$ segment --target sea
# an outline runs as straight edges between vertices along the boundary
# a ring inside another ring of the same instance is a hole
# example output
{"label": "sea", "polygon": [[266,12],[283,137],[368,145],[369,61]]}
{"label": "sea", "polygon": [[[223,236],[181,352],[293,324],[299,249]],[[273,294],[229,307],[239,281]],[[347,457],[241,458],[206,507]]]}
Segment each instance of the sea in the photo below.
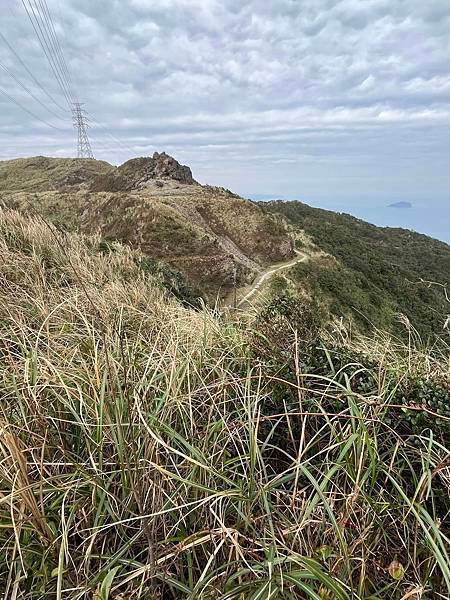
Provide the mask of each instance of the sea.
{"label": "sea", "polygon": [[[394,202],[367,202],[339,200],[332,200],[310,201],[308,199],[300,200],[311,206],[352,215],[375,225],[386,227],[397,227],[412,230],[445,242],[450,245],[450,197],[448,202],[444,200],[415,202],[406,207],[391,206]],[[261,200],[278,199],[276,195],[254,195],[252,199]],[[286,200],[295,198],[280,197],[280,199]]]}
{"label": "sea", "polygon": [[440,203],[434,207],[432,203],[422,204],[414,204],[407,208],[386,205],[370,206],[353,203],[347,205],[343,202],[341,206],[329,207],[329,210],[334,210],[340,212],[345,212],[379,226],[394,227],[398,227],[415,231],[445,242],[450,245],[450,203],[444,207]]}

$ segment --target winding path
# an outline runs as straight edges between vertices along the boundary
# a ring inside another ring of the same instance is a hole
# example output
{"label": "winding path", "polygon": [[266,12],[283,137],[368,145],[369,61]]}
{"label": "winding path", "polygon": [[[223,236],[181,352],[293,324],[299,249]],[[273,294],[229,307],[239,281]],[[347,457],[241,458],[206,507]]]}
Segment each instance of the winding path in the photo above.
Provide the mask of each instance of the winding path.
{"label": "winding path", "polygon": [[297,257],[279,265],[270,267],[258,276],[247,293],[236,303],[236,308],[240,307],[251,299],[266,281],[272,277],[275,274],[279,272],[290,268],[301,262],[306,262],[307,256],[294,248]]}

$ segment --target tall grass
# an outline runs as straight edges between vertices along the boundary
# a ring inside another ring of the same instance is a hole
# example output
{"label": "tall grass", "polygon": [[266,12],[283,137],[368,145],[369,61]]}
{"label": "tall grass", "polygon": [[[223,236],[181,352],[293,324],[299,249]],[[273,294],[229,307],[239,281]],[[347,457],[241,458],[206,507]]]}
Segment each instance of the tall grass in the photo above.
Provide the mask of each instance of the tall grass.
{"label": "tall grass", "polygon": [[373,374],[373,387],[363,394],[346,367],[335,367],[329,354],[326,375],[302,371],[298,345],[292,356],[293,378],[269,366],[253,352],[251,325],[237,326],[205,310],[192,312],[168,298],[156,282],[140,272],[132,252],[118,244],[108,257],[98,252],[99,239],[68,235],[55,244],[54,233],[44,223],[9,212],[0,216],[0,544],[0,587],[4,598],[143,599],[152,598],[294,599],[447,598],[450,591],[448,551],[448,489],[450,473],[445,439],[429,430],[405,437],[387,421],[393,379],[403,375],[381,369]]}

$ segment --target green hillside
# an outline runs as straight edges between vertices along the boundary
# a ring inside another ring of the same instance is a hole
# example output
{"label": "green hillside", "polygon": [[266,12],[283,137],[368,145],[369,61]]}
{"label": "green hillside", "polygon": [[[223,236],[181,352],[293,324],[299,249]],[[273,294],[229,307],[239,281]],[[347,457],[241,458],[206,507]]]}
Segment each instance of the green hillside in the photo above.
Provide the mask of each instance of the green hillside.
{"label": "green hillside", "polygon": [[37,192],[42,191],[59,190],[89,183],[96,177],[109,173],[115,167],[104,161],[87,159],[53,158],[39,156],[23,159],[17,159],[6,161],[0,161],[0,192],[22,191]]}
{"label": "green hillside", "polygon": [[450,400],[448,382],[448,346],[438,355],[413,344],[404,347],[387,335],[344,339],[322,328],[315,309],[289,297],[279,299],[240,318],[181,303],[183,289],[171,289],[170,277],[150,268],[141,252],[97,236],[63,232],[40,219],[9,210],[0,210],[0,545],[0,587],[5,598],[28,600],[59,598],[103,600],[166,599],[376,600],[413,598],[411,590],[420,589],[423,598],[446,598],[450,592],[448,543]]}
{"label": "green hillside", "polygon": [[351,315],[360,327],[398,328],[396,324],[399,314],[405,315],[413,326],[424,336],[443,333],[449,305],[444,294],[450,283],[450,246],[442,242],[408,230],[377,227],[349,215],[313,208],[300,202],[277,202],[259,203],[267,212],[281,214],[287,219],[294,233],[305,232],[312,240],[316,248],[327,255],[317,255],[314,260],[297,265],[292,275],[300,286],[305,286],[316,295],[325,297],[332,313],[338,317]]}
{"label": "green hillside", "polygon": [[16,209],[27,215],[39,215],[64,230],[99,235],[108,242],[118,241],[144,253],[147,259],[161,263],[184,278],[186,285],[191,286],[212,303],[218,298],[226,296],[236,279],[238,285],[249,284],[263,267],[292,257],[292,241],[285,227],[255,204],[232,194],[226,190],[196,184],[189,169],[163,153],[151,157],[134,159],[117,168],[97,160],[51,159],[40,157],[0,162],[0,206]]}
{"label": "green hillside", "polygon": [[119,241],[142,253],[150,269],[162,271],[195,302],[200,295],[213,306],[218,300],[230,304],[235,283],[239,301],[250,292],[255,282],[274,266],[288,264],[294,258],[293,239],[305,258],[287,271],[267,277],[258,294],[251,295],[251,303],[258,306],[268,299],[271,286],[276,293],[288,290],[301,299],[306,295],[317,300],[325,311],[324,320],[342,317],[364,331],[380,328],[407,334],[410,326],[425,338],[443,334],[449,308],[445,293],[450,277],[450,247],[444,243],[407,230],[380,228],[349,216],[313,208],[299,202],[251,202],[223,189],[199,185],[188,168],[163,152],[152,157],[133,159],[117,168],[97,160],[54,159],[39,157],[0,162],[0,205],[20,211],[26,215],[39,215],[64,230],[99,235],[107,246]]}

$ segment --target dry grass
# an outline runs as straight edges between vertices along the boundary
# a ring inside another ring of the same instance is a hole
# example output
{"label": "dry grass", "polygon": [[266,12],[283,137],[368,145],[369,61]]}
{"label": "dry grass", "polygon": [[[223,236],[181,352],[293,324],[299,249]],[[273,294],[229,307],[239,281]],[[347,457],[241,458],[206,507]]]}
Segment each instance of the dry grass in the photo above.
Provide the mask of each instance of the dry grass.
{"label": "dry grass", "polygon": [[66,158],[51,158],[38,156],[29,158],[4,161],[0,161],[0,192],[26,191],[30,192],[56,190],[69,185],[78,185],[90,181],[96,176],[107,173],[114,168],[105,161],[91,160],[85,160]]}
{"label": "dry grass", "polygon": [[[40,191],[33,193],[19,187],[19,181],[12,168],[5,168],[6,182],[2,181],[0,171],[0,205],[29,214],[31,206],[52,223],[67,230],[93,234],[100,233],[104,238],[118,240],[144,253],[150,258],[167,262],[177,269],[214,304],[218,294],[224,295],[232,288],[234,267],[237,267],[237,281],[244,284],[253,279],[261,266],[284,260],[292,257],[291,239],[286,230],[272,215],[266,214],[252,202],[231,196],[222,190],[198,186],[184,186],[179,190],[144,190],[132,192],[92,192],[75,187],[63,193],[56,191]],[[17,180],[16,191],[8,191],[8,179]],[[34,189],[39,190],[46,185],[36,183]]]}
{"label": "dry grass", "polygon": [[[104,256],[97,251],[99,239],[58,234],[41,221],[6,212],[0,215],[0,526],[0,587],[4,598],[145,599],[152,598],[294,599],[447,598],[450,590],[445,500],[450,478],[447,448],[430,430],[404,439],[383,421],[383,377],[377,375],[378,395],[355,392],[352,381],[332,376],[310,376],[301,369],[298,353],[293,355],[293,379],[270,373],[263,362],[254,357],[249,341],[252,332],[218,319],[207,310],[195,312],[181,307],[137,268],[132,251],[117,244],[114,253]],[[340,406],[331,411],[330,399]]]}

